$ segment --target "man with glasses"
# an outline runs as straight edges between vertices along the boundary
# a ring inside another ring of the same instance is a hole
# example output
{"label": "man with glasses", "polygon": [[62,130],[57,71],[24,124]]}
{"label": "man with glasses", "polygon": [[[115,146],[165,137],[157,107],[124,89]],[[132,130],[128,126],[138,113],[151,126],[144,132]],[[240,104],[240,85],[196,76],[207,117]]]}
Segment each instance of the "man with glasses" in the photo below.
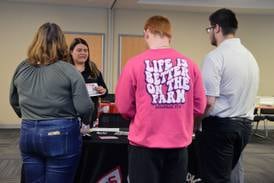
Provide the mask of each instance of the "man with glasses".
{"label": "man with glasses", "polygon": [[248,143],[251,130],[251,120],[253,116],[254,106],[258,88],[259,78],[259,69],[255,59],[251,53],[241,44],[240,39],[234,36],[238,27],[238,23],[234,12],[228,9],[220,9],[209,16],[210,27],[206,28],[210,41],[216,48],[207,54],[203,62],[202,74],[206,90],[207,99],[207,106],[206,117],[202,120],[201,149],[202,177],[203,181],[209,183],[230,182],[231,170],[235,167],[246,144]]}
{"label": "man with glasses", "polygon": [[209,27],[208,27],[205,29],[207,33],[210,33],[215,27],[216,26],[211,26]]}

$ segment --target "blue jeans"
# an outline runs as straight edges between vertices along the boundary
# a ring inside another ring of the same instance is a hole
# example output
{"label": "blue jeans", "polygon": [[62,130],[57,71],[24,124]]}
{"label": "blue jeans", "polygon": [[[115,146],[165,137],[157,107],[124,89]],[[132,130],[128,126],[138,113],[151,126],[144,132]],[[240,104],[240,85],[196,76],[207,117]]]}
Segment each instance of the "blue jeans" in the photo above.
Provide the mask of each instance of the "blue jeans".
{"label": "blue jeans", "polygon": [[64,182],[69,183],[73,181],[80,157],[82,140],[80,133],[79,121],[76,119],[58,119],[54,120],[23,120],[22,123],[20,135],[20,148],[23,161],[23,165],[24,183],[59,183]]}

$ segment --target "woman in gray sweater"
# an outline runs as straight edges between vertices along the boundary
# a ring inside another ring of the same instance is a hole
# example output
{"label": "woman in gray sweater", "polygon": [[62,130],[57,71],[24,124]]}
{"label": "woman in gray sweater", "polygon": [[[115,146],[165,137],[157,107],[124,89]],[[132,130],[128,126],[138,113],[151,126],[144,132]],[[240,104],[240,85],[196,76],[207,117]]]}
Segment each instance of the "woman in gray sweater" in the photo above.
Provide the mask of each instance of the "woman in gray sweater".
{"label": "woman in gray sweater", "polygon": [[57,183],[64,182],[68,183],[73,181],[74,176],[80,156],[82,139],[80,134],[80,130],[78,118],[81,118],[82,123],[88,124],[91,119],[91,115],[94,108],[93,104],[88,95],[83,78],[79,72],[70,64],[66,63],[68,56],[68,50],[63,33],[59,26],[53,23],[45,23],[39,29],[28,51],[28,58],[19,64],[12,79],[10,91],[10,103],[16,113],[22,120],[20,139],[20,148],[23,161],[23,173],[25,178],[24,182]]}

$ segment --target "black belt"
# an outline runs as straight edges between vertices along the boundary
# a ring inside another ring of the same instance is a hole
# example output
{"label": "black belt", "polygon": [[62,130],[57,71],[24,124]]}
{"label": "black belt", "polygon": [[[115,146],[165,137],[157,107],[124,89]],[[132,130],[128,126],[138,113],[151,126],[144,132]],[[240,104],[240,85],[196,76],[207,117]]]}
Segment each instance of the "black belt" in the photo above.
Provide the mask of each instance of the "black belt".
{"label": "black belt", "polygon": [[202,124],[203,132],[205,129],[205,131],[209,130],[210,131],[215,130],[221,132],[221,131],[226,132],[233,132],[238,129],[242,129],[238,127],[242,127],[244,126],[248,127],[251,127],[251,122],[253,121],[247,118],[239,117],[227,117],[223,118],[216,116],[210,116],[203,119]]}
{"label": "black belt", "polygon": [[227,121],[225,120],[230,121],[235,121],[246,122],[250,123],[253,121],[247,118],[241,117],[226,117],[224,118],[216,116],[209,116],[209,118],[220,120],[222,120]]}
{"label": "black belt", "polygon": [[247,122],[251,122],[253,121],[247,118],[239,117],[230,117],[229,119],[233,121],[240,121]]}

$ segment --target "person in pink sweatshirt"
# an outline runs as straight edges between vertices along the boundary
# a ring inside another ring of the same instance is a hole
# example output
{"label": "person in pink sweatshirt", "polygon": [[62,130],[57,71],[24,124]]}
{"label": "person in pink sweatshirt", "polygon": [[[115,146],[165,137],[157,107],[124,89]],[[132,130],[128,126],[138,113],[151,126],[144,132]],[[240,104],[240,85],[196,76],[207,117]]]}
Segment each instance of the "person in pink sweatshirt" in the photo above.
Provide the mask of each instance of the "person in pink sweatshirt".
{"label": "person in pink sweatshirt", "polygon": [[155,183],[162,182],[181,183],[186,181],[188,155],[187,154],[187,147],[192,141],[192,137],[194,122],[194,117],[203,114],[206,106],[206,100],[204,88],[200,72],[197,65],[193,61],[182,54],[171,48],[171,25],[168,19],[162,16],[153,16],[148,19],[144,26],[144,37],[149,49],[134,57],[129,59],[119,79],[116,89],[116,105],[122,116],[131,120],[129,128],[129,179],[131,183]]}

